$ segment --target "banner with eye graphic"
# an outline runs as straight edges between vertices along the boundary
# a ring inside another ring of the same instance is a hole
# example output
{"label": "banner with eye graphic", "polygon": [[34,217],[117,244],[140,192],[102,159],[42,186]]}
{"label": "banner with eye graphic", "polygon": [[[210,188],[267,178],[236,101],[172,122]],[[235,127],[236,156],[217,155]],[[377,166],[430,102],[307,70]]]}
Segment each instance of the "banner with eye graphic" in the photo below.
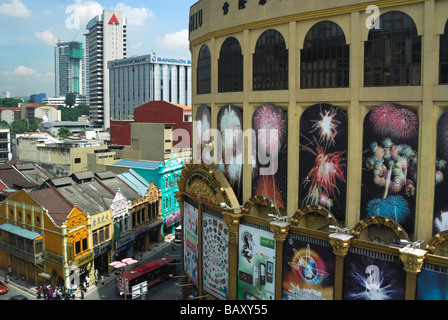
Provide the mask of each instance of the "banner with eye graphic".
{"label": "banner with eye graphic", "polygon": [[217,214],[209,212],[204,212],[202,220],[202,253],[203,275],[203,289],[213,296],[219,299],[229,299],[228,284],[229,272],[228,267],[229,245],[229,232],[227,224]]}

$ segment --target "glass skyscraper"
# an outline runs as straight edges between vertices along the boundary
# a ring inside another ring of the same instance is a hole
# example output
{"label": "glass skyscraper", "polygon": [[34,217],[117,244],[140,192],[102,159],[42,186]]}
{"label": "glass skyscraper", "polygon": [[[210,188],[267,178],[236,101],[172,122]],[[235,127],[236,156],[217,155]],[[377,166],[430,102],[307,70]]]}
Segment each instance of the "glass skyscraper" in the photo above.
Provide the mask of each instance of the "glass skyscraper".
{"label": "glass skyscraper", "polygon": [[65,96],[69,93],[74,93],[78,95],[85,95],[85,80],[83,74],[83,66],[84,62],[83,47],[81,42],[72,41],[62,43],[58,41],[55,51],[55,97]]}

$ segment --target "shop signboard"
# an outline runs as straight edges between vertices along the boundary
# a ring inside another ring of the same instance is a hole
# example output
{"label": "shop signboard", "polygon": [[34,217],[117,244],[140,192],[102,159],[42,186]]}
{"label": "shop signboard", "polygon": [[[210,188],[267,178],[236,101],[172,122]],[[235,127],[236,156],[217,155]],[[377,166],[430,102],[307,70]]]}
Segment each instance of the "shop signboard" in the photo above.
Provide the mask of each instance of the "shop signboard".
{"label": "shop signboard", "polygon": [[362,250],[367,252],[360,253],[349,250],[344,262],[343,300],[403,300],[405,296],[405,290],[406,275],[399,257],[392,256],[375,252]]}
{"label": "shop signboard", "polygon": [[198,284],[199,271],[198,268],[198,209],[188,202],[184,202],[184,227],[183,225],[184,233],[184,269],[194,283]]}
{"label": "shop signboard", "polygon": [[241,224],[239,229],[238,272],[238,300],[275,300],[275,259],[276,245],[272,232],[247,225]]}
{"label": "shop signboard", "polygon": [[310,238],[304,239],[299,239],[294,235],[290,235],[284,243],[283,270],[282,300],[333,300],[335,259],[332,247],[328,242]]}
{"label": "shop signboard", "polygon": [[202,229],[203,227],[202,237],[203,259],[202,257],[203,269],[203,284],[204,290],[213,296],[219,299],[228,299],[228,277],[229,273],[228,268],[229,244],[229,232],[227,224],[220,218],[218,218],[215,214],[204,212],[202,220]]}

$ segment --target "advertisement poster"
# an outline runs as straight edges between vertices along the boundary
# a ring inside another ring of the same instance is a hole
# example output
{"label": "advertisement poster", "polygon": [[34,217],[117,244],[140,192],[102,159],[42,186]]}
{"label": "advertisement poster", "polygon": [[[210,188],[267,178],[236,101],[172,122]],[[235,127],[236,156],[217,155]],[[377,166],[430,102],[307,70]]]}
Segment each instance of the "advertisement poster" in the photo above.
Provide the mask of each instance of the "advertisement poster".
{"label": "advertisement poster", "polygon": [[406,275],[401,262],[393,262],[356,254],[349,252],[345,258],[344,267],[343,294],[343,300],[404,300],[405,294],[405,285]]}
{"label": "advertisement poster", "polygon": [[193,282],[198,283],[199,270],[198,267],[198,209],[192,205],[185,201],[184,205],[184,268],[185,272],[189,275]]}
{"label": "advertisement poster", "polygon": [[422,268],[420,273],[418,274],[417,283],[417,291],[416,300],[448,300],[448,274],[428,269]]}
{"label": "advertisement poster", "polygon": [[202,247],[203,278],[203,287],[206,292],[219,299],[228,299],[228,277],[229,273],[228,268],[229,242],[229,232],[227,224],[223,220],[218,218],[211,214],[204,212],[202,221],[203,235]]}
{"label": "advertisement poster", "polygon": [[270,104],[266,104],[258,108],[254,113],[252,120],[252,127],[256,138],[252,142],[252,159],[255,160],[252,169],[252,195],[261,195],[266,196],[273,200],[280,209],[286,209],[287,181],[287,114],[278,106]]}
{"label": "advertisement poster", "polygon": [[300,121],[299,182],[299,208],[309,205],[315,205],[324,207],[328,210],[339,220],[345,220],[346,202],[346,163],[348,143],[348,129],[346,117],[343,111],[338,107],[328,104],[317,104],[310,107],[303,112]]}
{"label": "advertisement poster", "polygon": [[437,133],[437,147],[436,160],[435,185],[434,202],[433,235],[434,235],[443,231],[448,230],[448,197],[445,196],[448,192],[448,179],[444,178],[448,175],[448,168],[447,164],[448,160],[448,111],[445,111],[440,118],[438,122]]}
{"label": "advertisement poster", "polygon": [[223,173],[230,184],[239,202],[242,203],[242,192],[243,162],[244,158],[243,151],[243,119],[241,110],[237,107],[233,105],[226,105],[219,110],[217,118],[217,128],[221,135],[221,159],[217,159],[218,163],[217,164],[219,170]]}
{"label": "advertisement poster", "polygon": [[[196,111],[196,124],[195,140],[195,145],[196,149],[194,153],[196,162],[199,163],[203,161],[207,163],[211,163],[210,153],[205,152],[203,154],[203,150],[207,144],[211,142],[211,113],[210,108],[202,104]],[[205,157],[205,159],[202,158]]]}
{"label": "advertisement poster", "polygon": [[335,259],[332,248],[329,244],[327,246],[306,242],[301,240],[293,239],[289,237],[284,243],[283,271],[282,300],[333,300],[333,295],[334,277]]}
{"label": "advertisement poster", "polygon": [[370,216],[383,216],[393,220],[398,223],[409,233],[414,233],[417,178],[418,141],[419,123],[417,115],[407,107],[391,103],[386,103],[377,106],[370,110],[366,116],[364,122],[363,163],[362,168],[361,219]]}
{"label": "advertisement poster", "polygon": [[276,247],[272,232],[267,231],[244,225],[240,225],[239,234],[239,249],[238,272],[238,300],[275,300],[275,257]]}

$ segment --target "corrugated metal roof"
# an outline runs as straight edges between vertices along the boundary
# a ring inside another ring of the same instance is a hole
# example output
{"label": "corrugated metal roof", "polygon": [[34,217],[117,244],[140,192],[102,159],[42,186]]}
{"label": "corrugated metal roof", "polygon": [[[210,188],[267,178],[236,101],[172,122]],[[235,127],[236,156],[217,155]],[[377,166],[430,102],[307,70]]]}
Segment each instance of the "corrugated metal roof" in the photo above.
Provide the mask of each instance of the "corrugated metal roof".
{"label": "corrugated metal roof", "polygon": [[144,197],[148,188],[150,184],[151,183],[146,180],[140,175],[132,169],[128,170],[116,176],[118,177],[124,181],[140,194],[140,196]]}
{"label": "corrugated metal roof", "polygon": [[39,233],[22,228],[9,223],[4,223],[6,224],[0,225],[0,230],[15,234],[21,237],[31,240],[33,240],[41,236]]}

